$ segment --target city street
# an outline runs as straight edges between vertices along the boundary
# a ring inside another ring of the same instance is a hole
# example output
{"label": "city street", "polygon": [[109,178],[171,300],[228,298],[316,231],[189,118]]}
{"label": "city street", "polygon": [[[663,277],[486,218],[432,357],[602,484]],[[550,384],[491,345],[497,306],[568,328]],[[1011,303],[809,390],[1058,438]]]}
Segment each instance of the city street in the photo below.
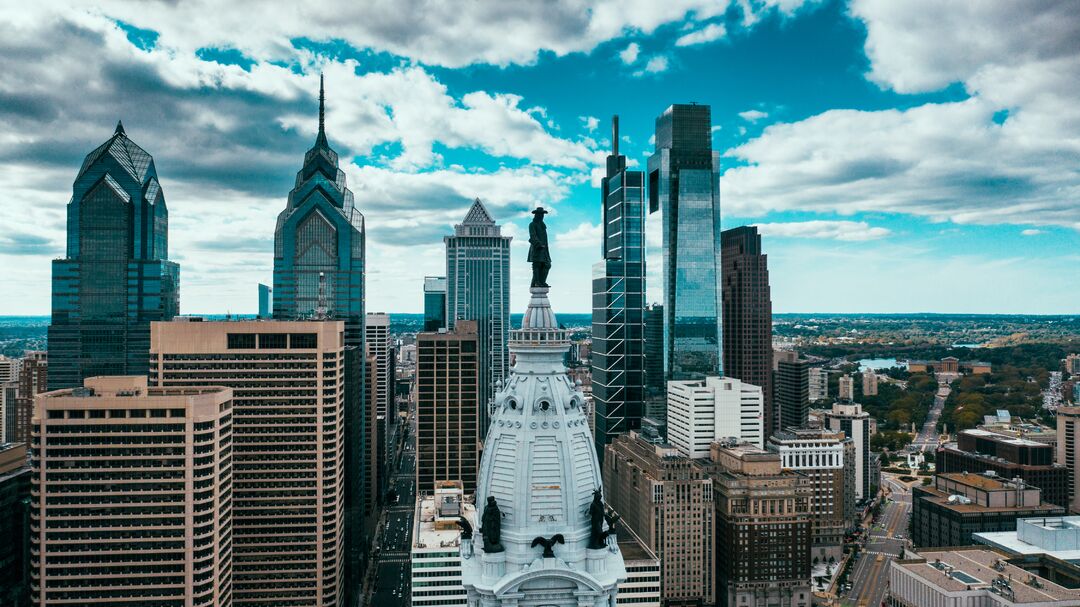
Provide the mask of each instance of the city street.
{"label": "city street", "polygon": [[948,384],[941,384],[934,400],[934,405],[928,413],[927,419],[925,423],[910,446],[910,450],[924,452],[929,450],[932,451],[939,445],[939,434],[937,430],[937,425],[942,413],[945,402],[951,390]]}
{"label": "city street", "polygon": [[410,431],[400,461],[397,471],[391,479],[390,485],[397,493],[399,500],[388,507],[379,543],[380,551],[376,564],[377,570],[375,585],[371,605],[407,607],[410,603],[410,557],[413,514],[415,503],[415,443],[414,432]]}
{"label": "city street", "polygon": [[894,480],[891,476],[883,475],[883,483],[892,492],[888,501],[882,508],[880,517],[871,529],[866,542],[855,563],[849,579],[852,587],[842,604],[863,607],[877,607],[882,604],[887,587],[890,562],[898,556],[906,541],[911,504],[911,495],[906,486]]}

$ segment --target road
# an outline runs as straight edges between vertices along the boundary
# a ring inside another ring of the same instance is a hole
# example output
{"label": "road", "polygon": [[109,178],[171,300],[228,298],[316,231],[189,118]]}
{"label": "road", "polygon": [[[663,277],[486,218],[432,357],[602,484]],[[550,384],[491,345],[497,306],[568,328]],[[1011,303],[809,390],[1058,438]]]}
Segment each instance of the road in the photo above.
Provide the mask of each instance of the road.
{"label": "road", "polygon": [[924,452],[928,450],[933,451],[939,445],[939,434],[937,430],[937,425],[942,413],[944,407],[945,401],[950,393],[950,388],[948,384],[941,384],[935,397],[934,404],[928,414],[927,419],[922,428],[912,443],[909,449]]}
{"label": "road", "polygon": [[882,604],[886,592],[890,562],[898,556],[901,550],[905,546],[911,505],[911,494],[903,484],[895,481],[891,476],[883,475],[884,484],[892,493],[870,531],[865,545],[857,558],[849,580],[853,586],[842,604],[863,607],[877,607]]}
{"label": "road", "polygon": [[415,502],[415,432],[410,430],[396,473],[391,478],[390,486],[398,493],[399,501],[388,508],[379,543],[380,551],[376,564],[377,570],[371,605],[407,607],[410,603],[410,558],[413,517]]}

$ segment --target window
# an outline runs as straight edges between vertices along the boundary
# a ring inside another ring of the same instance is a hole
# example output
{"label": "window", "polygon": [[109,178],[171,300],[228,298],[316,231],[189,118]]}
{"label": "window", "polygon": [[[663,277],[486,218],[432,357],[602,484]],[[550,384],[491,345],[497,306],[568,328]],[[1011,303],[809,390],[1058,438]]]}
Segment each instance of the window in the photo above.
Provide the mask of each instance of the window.
{"label": "window", "polygon": [[256,349],[256,334],[238,333],[229,333],[227,336],[227,349]]}
{"label": "window", "polygon": [[258,349],[287,349],[287,334],[264,333],[260,333],[258,341]]}
{"label": "window", "polygon": [[295,349],[313,349],[317,348],[317,335],[314,333],[294,333],[289,336],[290,343],[289,347]]}

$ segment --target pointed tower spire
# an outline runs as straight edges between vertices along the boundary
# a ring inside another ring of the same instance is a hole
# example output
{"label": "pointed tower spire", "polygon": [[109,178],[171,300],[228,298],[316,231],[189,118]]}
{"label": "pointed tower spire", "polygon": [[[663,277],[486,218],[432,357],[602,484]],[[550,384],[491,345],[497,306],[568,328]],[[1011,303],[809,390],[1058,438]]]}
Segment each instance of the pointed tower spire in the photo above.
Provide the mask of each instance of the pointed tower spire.
{"label": "pointed tower spire", "polygon": [[122,124],[122,120],[118,120],[118,122],[116,128],[114,132],[114,136],[117,135],[125,135],[126,137],[126,133],[124,128]]}
{"label": "pointed tower spire", "polygon": [[324,80],[324,76],[320,72],[319,112],[319,126],[316,147],[322,146],[325,147],[329,147],[325,133],[325,103]]}

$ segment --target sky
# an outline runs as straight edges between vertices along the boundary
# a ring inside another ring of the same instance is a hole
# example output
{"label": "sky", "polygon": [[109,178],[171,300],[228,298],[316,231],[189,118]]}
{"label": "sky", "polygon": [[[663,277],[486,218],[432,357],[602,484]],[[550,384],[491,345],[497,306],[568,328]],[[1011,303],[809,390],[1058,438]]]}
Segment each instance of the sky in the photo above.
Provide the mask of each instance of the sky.
{"label": "sky", "polygon": [[[696,102],[712,106],[713,146],[721,155],[722,226],[758,225],[768,257],[774,312],[1080,313],[1080,13],[1073,2],[891,0],[664,0],[439,3],[416,0],[287,3],[125,2],[0,3],[0,265],[0,315],[49,314],[51,259],[64,256],[66,206],[82,157],[111,136],[120,118],[129,137],[153,155],[170,213],[170,258],[180,264],[182,313],[251,313],[257,310],[257,282],[271,282],[273,227],[316,131],[319,73],[326,75],[328,133],[367,227],[367,310],[421,312],[423,276],[445,274],[443,238],[478,196],[513,239],[512,311],[524,310],[530,273],[525,261],[529,210],[543,204],[552,244],[551,296],[556,311],[589,311],[591,267],[599,258],[599,177],[611,144],[610,116],[620,115],[620,152],[641,168],[651,153],[655,118],[673,103]],[[650,299],[659,301],[659,220],[647,221]]]}

